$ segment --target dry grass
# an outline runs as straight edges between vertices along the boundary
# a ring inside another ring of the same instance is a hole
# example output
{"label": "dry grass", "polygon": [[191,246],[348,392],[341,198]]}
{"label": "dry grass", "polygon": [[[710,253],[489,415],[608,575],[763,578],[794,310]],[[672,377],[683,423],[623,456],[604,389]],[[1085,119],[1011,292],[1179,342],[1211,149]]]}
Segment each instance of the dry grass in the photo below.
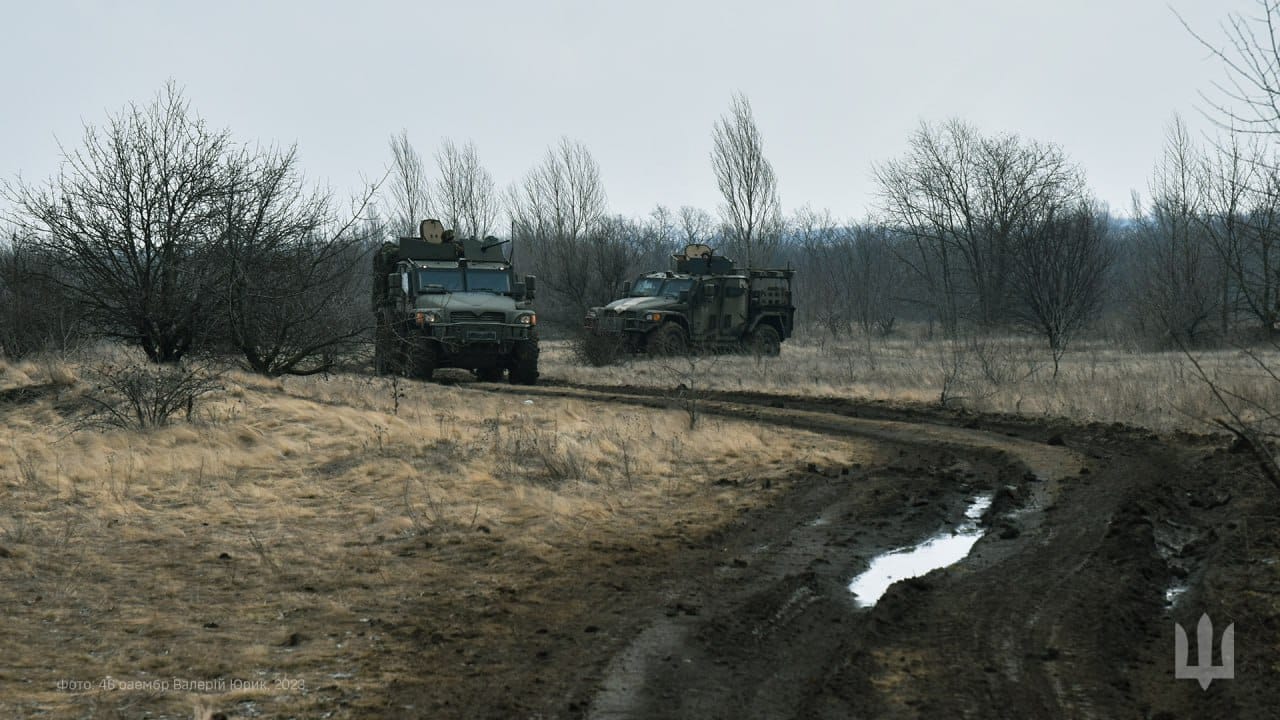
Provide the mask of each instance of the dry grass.
{"label": "dry grass", "polygon": [[[484,649],[509,640],[511,621],[489,615],[507,596],[521,599],[509,612],[536,614],[553,626],[559,614],[585,612],[563,598],[566,586],[607,547],[671,547],[773,497],[797,465],[870,462],[872,447],[710,417],[691,432],[682,414],[403,382],[397,413],[390,381],[358,376],[277,380],[230,373],[221,392],[199,408],[196,419],[144,433],[76,427],[65,420],[75,400],[75,368],[50,362],[6,365],[0,371],[4,386],[61,382],[66,391],[21,404],[0,405],[0,577],[0,608],[0,717],[193,717],[217,708],[244,715],[288,711],[299,716],[372,717],[388,684],[423,674],[426,662],[444,694],[479,672],[500,675],[524,660]],[[470,637],[466,654],[456,656],[447,642]],[[139,684],[127,690],[102,685],[107,678]],[[205,689],[177,686],[176,680],[213,682]]]}
{"label": "dry grass", "polygon": [[[705,378],[707,389],[744,390],[952,405],[982,411],[1015,413],[1031,417],[1065,417],[1081,421],[1124,422],[1159,430],[1212,428],[1206,421],[1224,413],[1181,352],[1148,352],[1103,341],[1081,342],[1065,357],[1058,377],[1054,379],[1051,358],[1042,343],[1027,338],[1004,338],[974,342],[929,341],[916,337],[853,339],[802,338],[785,343],[779,358],[720,357],[713,373]],[[544,343],[544,372],[550,376],[586,383],[669,386],[670,374],[659,361],[633,359],[614,366],[595,368],[576,363],[567,343]],[[1201,363],[1221,384],[1268,407],[1280,408],[1280,385],[1269,379],[1253,360],[1237,349],[1196,353]],[[1280,365],[1280,353],[1272,351],[1261,356],[1274,367]]]}

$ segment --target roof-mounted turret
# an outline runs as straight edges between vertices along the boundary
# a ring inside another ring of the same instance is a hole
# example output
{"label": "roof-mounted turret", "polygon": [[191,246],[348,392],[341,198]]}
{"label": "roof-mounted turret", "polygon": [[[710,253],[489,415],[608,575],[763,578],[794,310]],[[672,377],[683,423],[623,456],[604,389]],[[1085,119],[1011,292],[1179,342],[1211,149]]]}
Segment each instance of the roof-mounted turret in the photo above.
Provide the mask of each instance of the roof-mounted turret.
{"label": "roof-mounted turret", "polygon": [[399,237],[397,244],[389,245],[390,252],[398,258],[420,261],[454,261],[464,259],[475,262],[508,262],[501,246],[509,242],[488,236],[481,240],[475,238],[455,239],[454,231],[445,229],[440,221],[433,219],[426,219],[419,224],[419,237]]}
{"label": "roof-mounted turret", "polygon": [[690,244],[685,246],[682,252],[672,256],[676,272],[694,275],[720,275],[733,273],[735,268],[732,261],[728,257],[714,255],[714,249],[704,244]]}

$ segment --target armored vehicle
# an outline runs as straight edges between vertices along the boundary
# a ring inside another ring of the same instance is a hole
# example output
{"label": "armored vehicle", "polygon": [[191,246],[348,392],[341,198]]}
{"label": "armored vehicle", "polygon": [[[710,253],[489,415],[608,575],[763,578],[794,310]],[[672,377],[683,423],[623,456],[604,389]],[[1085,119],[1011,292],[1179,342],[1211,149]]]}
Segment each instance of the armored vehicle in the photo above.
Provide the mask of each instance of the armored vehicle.
{"label": "armored vehicle", "polygon": [[682,354],[690,350],[718,352],[746,350],[761,355],[779,355],[781,342],[792,335],[795,309],[792,303],[792,269],[738,269],[730,259],[717,255],[707,245],[693,244],[672,257],[673,271],[646,273],[624,287],[625,297],[586,312],[585,330],[595,336],[616,337],[625,351],[655,354]]}
{"label": "armored vehicle", "polygon": [[502,249],[504,242],[491,237],[457,239],[435,219],[422,221],[419,236],[385,244],[373,260],[373,309],[376,317],[375,362],[377,371],[430,379],[435,369],[449,367],[471,369],[481,380],[499,381],[507,371],[512,384],[534,384],[538,376],[538,348],[537,317],[531,304],[535,294],[535,277],[518,278]]}

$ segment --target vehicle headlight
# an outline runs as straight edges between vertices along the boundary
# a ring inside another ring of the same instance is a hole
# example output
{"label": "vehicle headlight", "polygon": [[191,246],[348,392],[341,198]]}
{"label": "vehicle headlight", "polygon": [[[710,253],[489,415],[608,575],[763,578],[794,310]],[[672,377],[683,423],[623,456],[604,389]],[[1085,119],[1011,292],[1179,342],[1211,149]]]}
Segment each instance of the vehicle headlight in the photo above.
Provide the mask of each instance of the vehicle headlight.
{"label": "vehicle headlight", "polygon": [[644,315],[644,319],[647,321],[659,322],[662,318],[662,313],[658,312],[651,312]]}
{"label": "vehicle headlight", "polygon": [[433,323],[440,322],[442,319],[439,313],[435,311],[427,310],[429,311],[418,311],[415,316],[415,319],[418,326],[422,326]]}
{"label": "vehicle headlight", "polygon": [[595,319],[597,316],[597,311],[594,307],[586,311],[585,317],[588,319]]}
{"label": "vehicle headlight", "polygon": [[518,317],[517,320],[518,323],[526,325],[537,325],[537,319],[536,314],[526,314]]}

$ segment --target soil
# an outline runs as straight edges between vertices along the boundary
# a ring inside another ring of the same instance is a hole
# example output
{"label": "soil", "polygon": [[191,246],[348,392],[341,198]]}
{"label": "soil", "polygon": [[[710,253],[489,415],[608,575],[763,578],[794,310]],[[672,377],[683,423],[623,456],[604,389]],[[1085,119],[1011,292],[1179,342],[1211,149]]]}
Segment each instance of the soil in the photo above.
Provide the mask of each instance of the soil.
{"label": "soil", "polygon": [[[540,627],[536,617],[511,618],[512,652],[527,653],[524,670],[505,677],[476,677],[487,692],[469,693],[463,705],[441,700],[430,669],[396,686],[384,709],[387,716],[548,717],[637,718],[1061,717],[1222,718],[1275,717],[1280,704],[1280,615],[1276,489],[1265,482],[1247,454],[1230,451],[1226,436],[1158,436],[1137,428],[968,414],[960,411],[744,393],[710,393],[698,398],[698,410],[881,442],[897,459],[875,467],[807,468],[779,500],[710,533],[691,533],[674,552],[605,548],[606,560],[565,581],[562,592],[582,607],[577,626]],[[960,564],[896,584],[871,608],[860,608],[846,586],[878,554],[914,543],[960,523],[967,500],[984,491],[996,497],[982,521],[989,531]],[[1174,675],[1174,623],[1191,630],[1203,612],[1221,629],[1235,623],[1234,679],[1213,682],[1208,689]],[[542,387],[517,391],[687,409],[688,397],[636,387],[574,387],[547,379]]]}
{"label": "soil", "polygon": [[[348,612],[329,611],[319,600],[344,592],[345,579],[314,578],[285,593],[264,573],[229,582],[224,606],[278,594],[297,607],[271,642],[285,649],[348,644],[350,663],[319,685],[268,703],[246,702],[215,708],[230,717],[435,718],[1152,718],[1280,718],[1280,533],[1279,490],[1265,481],[1253,458],[1222,435],[1157,435],[1140,428],[968,413],[951,409],[763,394],[574,385],[544,376],[536,388],[473,383],[488,392],[567,397],[732,417],[876,444],[883,460],[834,467],[811,463],[787,477],[727,476],[717,482],[765,502],[747,503],[726,525],[681,524],[658,536],[616,532],[561,551],[564,563],[512,551],[499,530],[469,526],[404,545],[385,558],[372,547],[358,570],[371,586],[394,589]],[[981,522],[987,532],[962,562],[895,584],[872,607],[861,607],[847,586],[876,557],[957,527],[975,495],[994,497]],[[1175,622],[1191,635],[1202,613],[1211,617],[1217,637],[1234,622],[1234,679],[1215,680],[1208,688],[1174,675]],[[64,713],[17,709],[5,717],[192,717],[173,697],[128,697],[131,705],[102,709],[125,696],[86,694]],[[208,573],[229,573],[244,560],[210,548]],[[41,661],[35,657],[26,666],[0,667],[0,683],[19,684]],[[7,569],[12,548],[0,547],[0,574],[16,588],[32,582]],[[58,618],[10,607],[2,615],[16,627],[19,618]],[[230,614],[203,625],[213,635],[238,621]],[[144,618],[130,621],[124,632],[148,634]],[[465,583],[449,568],[475,568]],[[51,601],[26,593],[37,609]]]}

